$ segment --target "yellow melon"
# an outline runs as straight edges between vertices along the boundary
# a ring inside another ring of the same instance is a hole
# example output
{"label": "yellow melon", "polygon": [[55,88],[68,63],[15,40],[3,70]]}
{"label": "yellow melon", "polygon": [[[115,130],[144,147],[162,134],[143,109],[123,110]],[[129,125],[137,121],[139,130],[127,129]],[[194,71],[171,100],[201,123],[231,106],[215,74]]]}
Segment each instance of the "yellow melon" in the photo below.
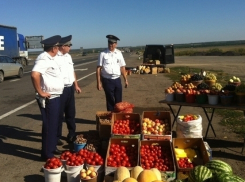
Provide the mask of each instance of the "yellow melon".
{"label": "yellow melon", "polygon": [[116,171],[114,173],[114,182],[115,180],[119,181],[123,181],[125,179],[130,177],[130,173],[128,169],[125,167],[121,166],[119,167],[118,167]]}
{"label": "yellow melon", "polygon": [[151,182],[157,180],[157,177],[153,171],[149,170],[145,169],[147,170],[143,170],[138,176],[137,181],[140,182]]}
{"label": "yellow melon", "polygon": [[141,166],[134,166],[136,167],[132,168],[131,173],[131,177],[137,179],[138,175],[144,170]]}
{"label": "yellow melon", "polygon": [[151,169],[155,174],[157,178],[157,180],[162,180],[160,171],[156,168],[151,168]]}
{"label": "yellow melon", "polygon": [[127,178],[122,181],[124,182],[136,182],[138,181],[134,178],[130,177],[131,178]]}

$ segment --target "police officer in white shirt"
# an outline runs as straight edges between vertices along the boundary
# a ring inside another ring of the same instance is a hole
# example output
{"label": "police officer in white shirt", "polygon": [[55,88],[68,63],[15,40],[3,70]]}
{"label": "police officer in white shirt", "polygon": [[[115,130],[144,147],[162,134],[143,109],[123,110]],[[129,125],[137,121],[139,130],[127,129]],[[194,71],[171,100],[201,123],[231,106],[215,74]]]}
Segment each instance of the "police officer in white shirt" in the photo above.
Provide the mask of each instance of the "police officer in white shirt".
{"label": "police officer in white shirt", "polygon": [[42,159],[46,160],[53,157],[56,153],[57,137],[58,121],[60,110],[60,95],[62,94],[64,87],[63,79],[59,67],[54,59],[58,51],[58,47],[61,36],[57,35],[46,39],[40,42],[44,45],[44,52],[39,55],[36,60],[34,66],[32,70],[31,75],[32,82],[36,92],[36,98],[41,112],[43,124],[42,122],[42,144],[41,155]]}
{"label": "police officer in white shirt", "polygon": [[126,89],[128,85],[128,81],[126,76],[126,72],[125,68],[126,64],[122,54],[120,50],[116,49],[117,45],[117,41],[121,39],[113,35],[107,35],[106,38],[108,38],[108,48],[102,52],[101,52],[99,57],[98,59],[96,72],[97,84],[97,89],[100,90],[104,89],[106,100],[107,111],[113,111],[116,103],[121,102],[122,102],[122,90],[121,75],[122,75],[125,83],[125,87]]}
{"label": "police officer in white shirt", "polygon": [[72,35],[68,35],[70,36],[62,37],[59,43],[59,50],[55,60],[59,66],[61,70],[63,76],[64,84],[64,90],[60,98],[61,98],[61,110],[60,114],[58,130],[57,137],[57,145],[63,145],[63,142],[60,140],[62,135],[62,124],[64,120],[64,114],[65,116],[65,121],[67,126],[68,132],[67,139],[65,140],[69,143],[72,143],[75,139],[76,124],[75,123],[75,100],[74,93],[76,90],[76,93],[81,93],[81,89],[78,84],[74,70],[74,63],[73,63],[71,55],[69,54],[70,48],[72,45],[71,41],[72,37]]}

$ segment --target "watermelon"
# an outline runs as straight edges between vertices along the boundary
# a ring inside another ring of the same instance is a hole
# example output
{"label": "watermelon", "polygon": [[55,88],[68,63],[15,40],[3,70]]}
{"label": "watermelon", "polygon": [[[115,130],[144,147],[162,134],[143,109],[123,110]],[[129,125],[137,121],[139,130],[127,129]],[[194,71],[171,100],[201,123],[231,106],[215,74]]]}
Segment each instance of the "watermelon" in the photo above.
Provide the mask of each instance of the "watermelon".
{"label": "watermelon", "polygon": [[188,175],[188,182],[203,182],[207,180],[208,179],[212,178],[212,174],[211,170],[204,166],[198,165],[200,166],[197,166],[190,171]]}
{"label": "watermelon", "polygon": [[230,173],[217,173],[216,176],[215,174],[211,180],[211,182],[245,182],[245,180],[244,180],[241,178],[237,176]]}
{"label": "watermelon", "polygon": [[228,173],[232,174],[233,172],[231,166],[225,162],[220,160],[212,160],[208,162],[204,165],[211,170],[213,174],[222,173]]}

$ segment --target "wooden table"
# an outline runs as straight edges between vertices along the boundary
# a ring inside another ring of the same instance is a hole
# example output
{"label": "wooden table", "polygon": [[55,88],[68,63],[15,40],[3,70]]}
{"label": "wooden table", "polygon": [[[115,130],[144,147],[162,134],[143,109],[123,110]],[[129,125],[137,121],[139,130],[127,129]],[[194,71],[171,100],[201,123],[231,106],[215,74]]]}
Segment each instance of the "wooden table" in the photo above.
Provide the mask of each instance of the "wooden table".
{"label": "wooden table", "polygon": [[[194,107],[198,107],[202,108],[205,114],[208,121],[208,124],[205,136],[204,138],[206,139],[208,133],[210,126],[212,130],[216,138],[216,136],[215,131],[212,125],[212,122],[213,116],[215,109],[221,109],[236,110],[240,110],[244,112],[244,116],[245,114],[245,106],[240,106],[236,105],[226,106],[218,104],[218,105],[203,104],[195,103],[180,102],[172,101],[171,101],[162,100],[158,102],[160,103],[164,103],[168,105],[172,114],[174,118],[173,120],[172,127],[173,127],[176,121],[182,107],[183,106]],[[173,106],[179,106],[177,113],[175,113],[172,107]],[[207,109],[212,109],[210,117],[207,112]],[[245,137],[244,139],[244,144],[241,152],[242,154],[245,146]]]}

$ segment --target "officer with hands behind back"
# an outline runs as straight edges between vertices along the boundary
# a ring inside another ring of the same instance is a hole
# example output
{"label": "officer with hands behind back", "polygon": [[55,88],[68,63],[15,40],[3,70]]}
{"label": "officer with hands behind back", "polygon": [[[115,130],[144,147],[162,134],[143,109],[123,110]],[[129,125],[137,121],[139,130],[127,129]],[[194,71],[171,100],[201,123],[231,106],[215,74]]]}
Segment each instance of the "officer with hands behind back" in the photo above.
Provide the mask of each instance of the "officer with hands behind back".
{"label": "officer with hands behind back", "polygon": [[63,145],[63,143],[60,139],[62,135],[62,125],[64,118],[64,113],[65,115],[65,119],[68,130],[67,141],[69,143],[73,142],[75,139],[76,124],[75,123],[75,102],[74,91],[79,94],[81,90],[78,84],[74,70],[74,63],[73,63],[71,55],[69,54],[70,48],[72,45],[71,41],[72,37],[72,35],[68,35],[70,36],[62,37],[59,43],[59,50],[57,55],[55,58],[55,60],[59,66],[62,73],[63,78],[64,82],[64,90],[60,97],[61,99],[61,109],[60,111],[59,122],[57,140],[57,144],[59,145]]}
{"label": "officer with hands behind back", "polygon": [[40,42],[40,43],[44,45],[44,52],[39,55],[36,60],[33,68],[31,73],[31,77],[34,88],[36,92],[36,99],[41,112],[42,118],[42,144],[41,155],[42,159],[46,160],[50,158],[54,157],[54,154],[62,154],[56,147],[57,143],[57,133],[59,117],[60,109],[60,95],[62,94],[64,87],[63,78],[60,70],[57,64],[54,59],[58,51],[58,47],[61,36],[57,35],[46,39]]}
{"label": "officer with hands behind back", "polygon": [[122,87],[121,80],[120,76],[122,75],[125,83],[125,87],[126,89],[128,85],[128,81],[126,76],[126,72],[125,68],[126,64],[122,54],[120,50],[116,49],[117,45],[117,41],[121,39],[113,35],[107,35],[106,38],[108,38],[108,48],[102,52],[100,54],[98,59],[96,72],[97,84],[97,89],[100,90],[104,89],[106,100],[107,111],[113,111],[116,103],[122,102]]}

